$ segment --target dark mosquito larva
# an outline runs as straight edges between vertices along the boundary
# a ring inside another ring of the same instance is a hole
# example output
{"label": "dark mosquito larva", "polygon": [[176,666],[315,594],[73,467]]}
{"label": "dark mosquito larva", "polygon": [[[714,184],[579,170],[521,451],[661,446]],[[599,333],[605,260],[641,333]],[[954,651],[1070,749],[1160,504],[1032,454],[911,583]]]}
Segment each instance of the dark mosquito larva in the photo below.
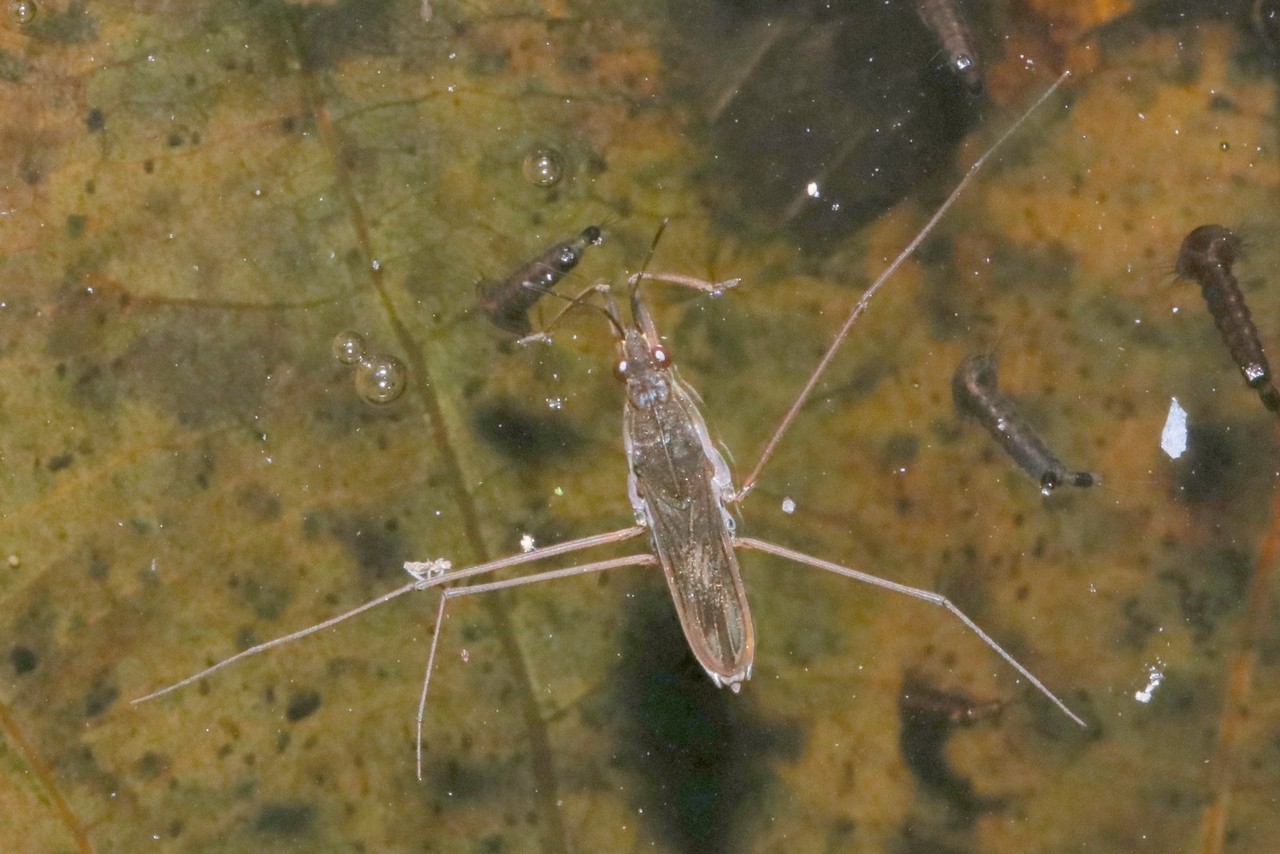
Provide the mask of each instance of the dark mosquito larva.
{"label": "dark mosquito larva", "polygon": [[527,315],[530,309],[580,262],[587,247],[599,244],[604,237],[600,226],[588,226],[577,237],[554,244],[535,258],[519,266],[504,278],[476,283],[477,307],[500,329],[525,337],[533,330]]}
{"label": "dark mosquito larva", "polygon": [[1226,227],[1212,224],[1199,226],[1189,233],[1182,243],[1175,268],[1178,275],[1184,278],[1198,281],[1209,311],[1229,351],[1249,386],[1257,391],[1263,403],[1270,411],[1280,414],[1280,394],[1273,383],[1269,366],[1255,326],[1232,268],[1242,246],[1241,239]]}
{"label": "dark mosquito larva", "polygon": [[983,80],[971,33],[956,0],[916,0],[916,11],[927,28],[934,33],[947,55],[947,66],[974,92],[983,89]]}
{"label": "dark mosquito larva", "polygon": [[1101,479],[1095,474],[1068,470],[1048,448],[1030,426],[1020,416],[1011,402],[997,389],[997,368],[995,359],[988,355],[976,355],[963,360],[952,379],[953,399],[958,412],[979,422],[1017,464],[1039,481],[1041,492],[1047,495],[1059,485],[1086,487],[1097,485]]}

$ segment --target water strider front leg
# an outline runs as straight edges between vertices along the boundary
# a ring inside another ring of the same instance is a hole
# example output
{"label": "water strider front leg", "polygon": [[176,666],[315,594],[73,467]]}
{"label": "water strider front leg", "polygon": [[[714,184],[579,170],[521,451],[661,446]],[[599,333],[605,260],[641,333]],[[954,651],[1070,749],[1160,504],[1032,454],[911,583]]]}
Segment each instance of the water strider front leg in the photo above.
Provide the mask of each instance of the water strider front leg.
{"label": "water strider front leg", "polygon": [[737,277],[717,282],[712,282],[696,277],[681,274],[669,273],[640,272],[631,275],[628,279],[628,285],[633,288],[641,281],[653,281],[684,286],[712,296],[720,296],[724,291],[738,286],[742,281],[741,277]]}
{"label": "water strider front leg", "polygon": [[[422,733],[428,689],[442,627],[446,604],[452,599],[467,595],[506,589],[533,583],[575,576],[635,565],[655,565],[659,562],[655,556],[645,553],[554,570],[523,577],[483,583],[469,586],[448,588],[443,591],[438,607],[416,719],[416,757],[417,779],[422,781]],[[438,584],[445,580],[455,580],[447,572],[448,566],[441,569],[437,561],[425,564],[415,564],[415,569],[405,568],[416,578],[421,578],[419,567],[426,566],[430,584]]]}
{"label": "water strider front leg", "polygon": [[734,498],[735,503],[741,503],[754,488],[763,469],[811,395],[841,346],[878,291],[884,284],[916,250],[950,209],[990,158],[1038,107],[1051,97],[1071,74],[1067,70],[971,165],[948,196],[907,245],[865,291],[834,337],[792,404],[766,443],[757,462],[745,479]]}
{"label": "water strider front leg", "polygon": [[792,549],[757,539],[735,537],[732,542],[735,548],[739,547],[753,549],[831,572],[858,581],[916,598],[945,609],[958,619],[1062,711],[1068,717],[1081,727],[1087,727],[1086,723],[1036,677],[946,597],[934,592],[905,585],[796,551]]}

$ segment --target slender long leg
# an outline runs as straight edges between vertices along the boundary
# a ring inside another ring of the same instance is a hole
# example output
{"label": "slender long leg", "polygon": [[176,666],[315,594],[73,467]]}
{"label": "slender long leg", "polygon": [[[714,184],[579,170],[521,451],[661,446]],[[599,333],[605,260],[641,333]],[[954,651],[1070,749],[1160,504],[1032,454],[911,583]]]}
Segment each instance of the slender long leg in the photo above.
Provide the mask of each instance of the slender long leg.
{"label": "slender long leg", "polygon": [[753,538],[734,538],[733,546],[758,550],[834,573],[855,580],[912,597],[943,608],[956,617],[1073,721],[1082,727],[1086,726],[1085,722],[1073,712],[1035,676],[947,598],[934,592],[905,585],[796,551],[789,548]]}
{"label": "slender long leg", "polygon": [[446,604],[452,599],[467,595],[487,592],[562,578],[570,577],[628,566],[658,564],[657,557],[646,553],[569,567],[517,578],[484,583],[470,586],[444,589],[440,599],[416,719],[416,760],[418,781],[422,781],[422,733],[428,689],[442,627]]}
{"label": "slender long leg", "polygon": [[761,471],[775,451],[782,438],[789,429],[854,325],[866,310],[875,293],[898,269],[932,231],[989,159],[1017,130],[1028,117],[1051,96],[1070,75],[1069,71],[1063,73],[1047,91],[1020,117],[972,164],[947,198],[917,234],[864,293],[822,357],[797,397],[766,444],[760,458],[732,500],[742,502],[755,486]]}
{"label": "slender long leg", "polygon": [[404,566],[417,580],[373,599],[348,611],[296,632],[253,646],[177,682],[132,700],[130,704],[139,704],[159,697],[192,683],[238,661],[318,632],[356,616],[416,589],[424,589],[517,565],[592,547],[626,540],[643,532],[644,526],[634,526],[625,529],[565,542],[450,572],[438,561],[422,563],[410,562]]}
{"label": "slender long leg", "polygon": [[544,327],[541,331],[522,337],[515,342],[519,346],[525,346],[535,343],[551,343],[550,331],[556,327],[570,310],[579,305],[586,305],[585,298],[593,292],[608,291],[609,285],[603,282],[598,282],[585,288],[572,297],[566,297],[548,289],[543,291],[546,295],[566,300],[566,304],[561,309]]}
{"label": "slender long leg", "polygon": [[634,288],[641,280],[658,282],[683,286],[714,296],[720,295],[724,291],[737,286],[742,282],[742,278],[733,278],[717,282],[712,282],[699,278],[682,274],[654,272],[639,272],[631,275],[628,279],[628,284]]}

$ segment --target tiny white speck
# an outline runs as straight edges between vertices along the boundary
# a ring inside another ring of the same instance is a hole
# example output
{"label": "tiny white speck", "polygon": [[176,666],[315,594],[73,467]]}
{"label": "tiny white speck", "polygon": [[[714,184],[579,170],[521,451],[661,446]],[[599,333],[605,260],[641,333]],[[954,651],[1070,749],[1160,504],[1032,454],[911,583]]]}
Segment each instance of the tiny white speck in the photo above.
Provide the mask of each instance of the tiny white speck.
{"label": "tiny white speck", "polygon": [[788,497],[783,500],[781,506],[782,511],[787,514],[791,514],[795,512],[796,509],[796,505],[795,501]]}
{"label": "tiny white speck", "polygon": [[809,182],[806,187],[806,194],[813,198],[818,198],[820,195],[820,189],[817,182]]}
{"label": "tiny white speck", "polygon": [[1164,678],[1163,668],[1165,664],[1157,658],[1156,664],[1148,667],[1148,674],[1147,683],[1143,689],[1135,692],[1134,697],[1137,701],[1145,704],[1150,702],[1156,689],[1160,686]]}
{"label": "tiny white speck", "polygon": [[535,546],[535,542],[533,537],[526,533],[521,538],[519,542],[522,552],[528,553],[533,550]]}
{"label": "tiny white speck", "polygon": [[1161,435],[1161,449],[1172,459],[1178,459],[1186,450],[1188,441],[1187,420],[1187,414],[1175,397],[1171,399],[1170,408]]}

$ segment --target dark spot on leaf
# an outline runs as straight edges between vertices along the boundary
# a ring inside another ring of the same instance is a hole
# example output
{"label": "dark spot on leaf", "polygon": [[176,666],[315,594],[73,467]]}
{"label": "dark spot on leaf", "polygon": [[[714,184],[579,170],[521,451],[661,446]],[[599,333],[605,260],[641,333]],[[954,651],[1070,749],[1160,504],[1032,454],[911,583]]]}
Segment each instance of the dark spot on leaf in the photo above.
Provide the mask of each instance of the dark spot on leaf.
{"label": "dark spot on leaf", "polygon": [[155,163],[153,159],[149,158],[143,161],[143,167],[145,174],[153,174],[155,169]]}
{"label": "dark spot on leaf", "polygon": [[1214,550],[1190,550],[1177,553],[1176,564],[1158,574],[1159,580],[1173,587],[1183,619],[1192,628],[1196,640],[1201,643],[1212,643],[1217,621],[1223,616],[1237,610],[1242,604],[1253,569],[1252,557],[1247,551],[1225,547]]}
{"label": "dark spot on leaf", "polygon": [[249,580],[240,590],[240,597],[252,610],[255,616],[262,620],[271,621],[277,619],[292,596],[290,589],[286,586],[274,584],[264,584]]}
{"label": "dark spot on leaf", "polygon": [[294,722],[304,719],[314,713],[321,706],[321,695],[317,692],[308,690],[292,692],[287,704],[285,714],[287,721]]}
{"label": "dark spot on leaf", "polygon": [[91,132],[99,132],[104,130],[106,122],[105,113],[101,108],[93,107],[89,111],[86,117],[86,127]]}
{"label": "dark spot on leaf", "polygon": [[260,483],[254,481],[240,485],[236,491],[236,501],[238,505],[253,514],[258,520],[263,522],[276,520],[280,517],[282,510],[281,501],[277,496],[271,493]]}
{"label": "dark spot on leaf", "polygon": [[312,827],[314,820],[314,808],[309,805],[279,803],[265,805],[260,811],[254,823],[254,829],[258,832],[279,835],[296,835],[307,831]]}
{"label": "dark spot on leaf", "polygon": [[82,44],[95,38],[97,34],[96,21],[87,13],[85,0],[71,0],[64,9],[46,9],[42,6],[40,13],[31,24],[26,27],[26,32],[34,39],[56,42],[63,44]]}
{"label": "dark spot on leaf", "polygon": [[87,223],[87,217],[81,214],[69,214],[66,218],[66,228],[68,237],[77,238],[83,235],[85,231]]}
{"label": "dark spot on leaf", "polygon": [[138,761],[136,767],[137,774],[141,779],[149,781],[155,779],[168,771],[171,762],[165,755],[152,751],[148,751],[142,755]]}
{"label": "dark spot on leaf", "polygon": [[882,448],[881,457],[883,464],[889,467],[898,467],[905,466],[915,461],[919,451],[920,441],[918,436],[908,433],[895,433],[886,440]]}
{"label": "dark spot on leaf", "polygon": [[945,801],[956,814],[956,820],[967,826],[980,814],[999,807],[1002,800],[979,796],[969,779],[954,770],[946,757],[945,749],[948,740],[955,729],[980,719],[998,716],[999,703],[979,703],[963,694],[937,689],[914,676],[908,676],[904,683],[898,706],[900,722],[899,746],[906,764],[922,787]]}
{"label": "dark spot on leaf", "polygon": [[1233,441],[1232,431],[1220,424],[1200,424],[1191,426],[1188,432],[1188,452],[1186,461],[1180,472],[1180,493],[1188,503],[1196,503],[1209,501],[1229,494],[1232,488],[1233,474],[1239,467],[1240,459],[1246,452],[1239,441]]}
{"label": "dark spot on leaf", "polygon": [[[758,7],[771,18],[777,37],[766,47],[749,74],[717,115],[710,131],[715,154],[713,173],[721,180],[711,189],[722,222],[733,227],[786,228],[797,244],[824,249],[886,210],[921,180],[945,164],[978,115],[984,99],[971,93],[955,75],[938,72],[934,60],[939,51],[909,3],[841,4],[842,14],[820,13],[812,16]],[[691,8],[677,31],[697,41],[700,54],[731,50],[754,31],[748,15],[736,14],[730,27]]]}
{"label": "dark spot on leaf", "polygon": [[480,438],[505,457],[515,462],[536,465],[547,459],[574,455],[582,448],[584,440],[565,418],[555,414],[533,411],[507,400],[500,400],[481,404],[476,408],[472,420],[475,429]]}
{"label": "dark spot on leaf", "polygon": [[326,511],[316,511],[305,524],[315,524],[342,543],[348,553],[357,563],[367,580],[380,580],[400,576],[404,562],[412,558],[394,519],[380,521],[366,516],[352,517],[337,517]]}
{"label": "dark spot on leaf", "polygon": [[16,646],[11,649],[10,656],[10,661],[16,675],[23,675],[30,672],[36,668],[38,664],[38,657],[36,653],[29,648],[22,646]]}
{"label": "dark spot on leaf", "polygon": [[66,468],[72,464],[74,457],[71,453],[63,453],[50,458],[45,465],[49,471],[56,472]]}
{"label": "dark spot on leaf", "polygon": [[290,8],[300,37],[304,64],[311,69],[330,69],[346,57],[363,54],[382,55],[393,53],[395,46],[391,0],[341,0],[337,3]]}
{"label": "dark spot on leaf", "polygon": [[84,706],[86,718],[94,718],[106,711],[119,697],[119,689],[104,676],[95,679],[85,697]]}
{"label": "dark spot on leaf", "polygon": [[91,579],[98,581],[104,580],[107,576],[110,570],[110,562],[96,550],[91,550],[88,556],[88,574]]}
{"label": "dark spot on leaf", "polygon": [[670,603],[664,595],[651,592],[632,599],[622,645],[624,656],[610,685],[612,702],[623,728],[618,744],[624,745],[620,759],[642,783],[634,798],[643,806],[643,818],[671,850],[710,852],[742,851],[747,842],[740,831],[739,820],[764,807],[772,775],[771,766],[777,756],[793,758],[799,751],[803,737],[796,723],[761,720],[753,708],[748,694],[737,696],[714,686],[690,654]]}
{"label": "dark spot on leaf", "polygon": [[20,82],[30,70],[30,65],[7,50],[0,50],[0,80],[12,83]]}

